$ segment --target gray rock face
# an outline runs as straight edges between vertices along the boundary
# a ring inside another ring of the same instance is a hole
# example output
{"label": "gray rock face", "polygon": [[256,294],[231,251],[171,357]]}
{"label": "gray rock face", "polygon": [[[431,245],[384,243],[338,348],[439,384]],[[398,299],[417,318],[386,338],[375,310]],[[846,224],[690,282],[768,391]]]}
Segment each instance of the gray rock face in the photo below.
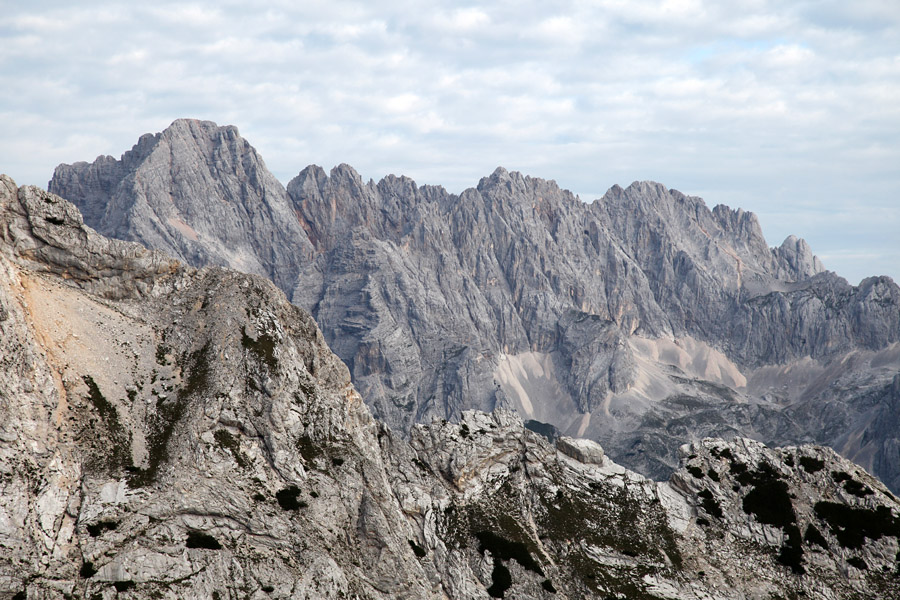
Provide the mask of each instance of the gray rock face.
{"label": "gray rock face", "polygon": [[682,599],[893,597],[900,593],[900,504],[880,482],[830,450],[811,446],[771,450],[752,440],[705,440],[681,449],[681,466],[667,483],[653,482],[612,462],[594,442],[561,436],[555,446],[526,428],[514,412],[462,412],[460,422],[413,426],[408,441],[375,421],[352,384],[346,367],[329,349],[311,317],[264,279],[218,268],[194,269],[132,243],[107,240],[84,226],[65,200],[0,176],[0,543],[0,596],[22,598],[417,598],[536,598],[631,597]]}
{"label": "gray rock face", "polygon": [[[379,419],[404,432],[433,418],[458,419],[465,409],[513,408],[525,418],[554,424],[564,434],[599,439],[613,458],[650,476],[665,477],[678,465],[675,447],[706,436],[747,436],[778,444],[816,441],[833,446],[900,490],[899,436],[871,419],[873,411],[888,410],[891,381],[900,368],[900,290],[889,278],[870,278],[855,287],[826,270],[804,241],[790,236],[779,248],[768,248],[755,215],[719,205],[709,211],[703,201],[647,181],[610,189],[604,197],[587,205],[554,183],[499,169],[459,196],[397,176],[366,182],[346,164],[330,171],[308,166],[282,190],[256,158],[256,173],[243,187],[264,192],[245,192],[233,163],[237,147],[251,158],[256,155],[232,128],[178,121],[167,132],[145,138],[120,160],[58,167],[50,188],[84,208],[86,222],[111,235],[138,240],[200,265],[210,262],[247,270],[246,265],[227,253],[236,234],[253,259],[250,271],[270,276],[296,304],[310,310],[335,353],[348,365],[354,384]],[[271,218],[252,222],[220,215],[213,196],[249,206],[260,200]],[[192,241],[188,228],[170,228],[167,241],[144,232],[168,221],[173,197],[180,206],[178,220],[203,235]],[[164,158],[175,166],[137,192],[133,182]],[[142,202],[155,208],[151,212],[121,209]],[[162,151],[170,146],[206,149],[202,151]]]}
{"label": "gray rock face", "polygon": [[34,188],[17,189],[4,175],[0,185],[0,298],[6,310],[0,341],[3,370],[0,381],[0,595],[48,598],[111,596],[127,591],[138,598],[265,596],[301,598],[366,597],[432,598],[437,593],[406,540],[414,536],[388,485],[373,420],[351,384],[345,365],[329,351],[311,316],[290,304],[268,280],[215,268],[198,271],[132,243],[106,240],[82,225],[72,204]]}
{"label": "gray rock face", "polygon": [[[457,198],[438,188],[418,188],[408,179],[390,177],[377,184],[365,184],[344,165],[328,176],[318,167],[307,168],[288,185],[288,193],[319,251],[315,265],[303,271],[292,299],[310,309],[380,419],[406,428],[415,419],[456,418],[462,408],[510,406],[526,417],[553,423],[566,433],[598,438],[616,459],[649,474],[664,478],[675,464],[674,449],[686,440],[710,436],[751,435],[776,444],[814,441],[831,444],[895,485],[900,484],[900,465],[892,451],[897,435],[873,436],[868,418],[872,396],[883,395],[899,365],[895,357],[900,329],[900,290],[888,278],[873,278],[854,288],[822,267],[803,241],[790,237],[780,248],[768,249],[754,215],[720,206],[710,212],[701,201],[647,182],[613,190],[588,206],[551,183],[500,170]],[[883,352],[883,368],[861,359],[838,378],[838,367],[849,355]],[[814,383],[801,373],[813,362],[820,378]]]}
{"label": "gray rock face", "polygon": [[48,190],[64,197],[76,198],[87,224],[107,236],[138,242],[195,265],[228,265],[246,272],[265,275],[284,288],[295,280],[299,267],[310,255],[311,247],[285,200],[285,189],[266,168],[264,162],[233,126],[219,127],[209,121],[177,120],[162,133],[142,136],[136,145],[119,160],[109,156],[99,157],[91,164],[81,162],[56,168]]}

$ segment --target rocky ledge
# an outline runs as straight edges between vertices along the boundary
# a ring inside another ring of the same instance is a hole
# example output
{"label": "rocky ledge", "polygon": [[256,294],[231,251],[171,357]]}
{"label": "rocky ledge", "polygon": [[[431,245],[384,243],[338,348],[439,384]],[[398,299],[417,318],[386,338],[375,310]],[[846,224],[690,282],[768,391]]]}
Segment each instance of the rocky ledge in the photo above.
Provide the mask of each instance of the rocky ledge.
{"label": "rocky ledge", "polygon": [[596,442],[563,437],[553,441],[528,429],[514,412],[464,412],[459,422],[438,421],[413,427],[409,440],[375,421],[351,384],[348,370],[327,347],[313,320],[267,280],[218,268],[193,269],[135,244],[107,240],[83,225],[77,211],[63,199],[2,177],[0,189],[0,596],[14,598],[295,598],[790,598],[883,598],[900,596],[900,502],[876,479],[828,449],[812,446],[771,449],[751,440],[706,440],[681,448],[681,465],[668,482],[651,481],[612,462]]}

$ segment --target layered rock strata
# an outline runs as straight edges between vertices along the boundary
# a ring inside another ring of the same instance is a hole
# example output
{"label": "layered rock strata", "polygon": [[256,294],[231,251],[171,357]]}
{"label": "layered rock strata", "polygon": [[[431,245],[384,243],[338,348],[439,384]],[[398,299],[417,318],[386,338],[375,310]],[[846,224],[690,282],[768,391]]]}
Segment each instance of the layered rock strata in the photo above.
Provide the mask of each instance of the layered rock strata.
{"label": "layered rock strata", "polygon": [[589,205],[551,182],[500,169],[458,195],[399,176],[366,182],[347,164],[330,171],[308,166],[282,190],[233,127],[178,120],[164,133],[145,137],[118,161],[109,157],[57,168],[50,188],[83,208],[87,222],[108,235],[141,241],[195,264],[225,264],[271,277],[295,303],[311,312],[331,347],[348,366],[355,386],[379,419],[408,434],[415,423],[438,418],[457,420],[465,409],[513,408],[527,419],[552,424],[565,434],[602,440],[611,457],[648,475],[664,479],[677,465],[677,446],[707,436],[746,436],[777,444],[814,441],[832,446],[900,490],[895,376],[900,370],[900,289],[887,277],[872,277],[854,286],[825,269],[804,241],[791,236],[779,247],[769,248],[754,214],[719,205],[710,210],[702,200],[648,181],[614,188]]}
{"label": "layered rock strata", "polygon": [[591,596],[640,598],[889,597],[899,594],[900,502],[877,480],[828,449],[809,446],[771,450],[752,440],[705,440],[681,449],[681,466],[667,483],[653,482],[612,462],[595,442],[562,437],[554,444],[526,427],[514,412],[462,413],[460,422],[413,426],[409,441],[375,421],[310,316],[264,279],[219,268],[197,270],[135,244],[105,239],[83,225],[79,213],[63,199],[31,187],[20,188],[0,176],[0,518],[0,594],[13,598],[578,598]]}

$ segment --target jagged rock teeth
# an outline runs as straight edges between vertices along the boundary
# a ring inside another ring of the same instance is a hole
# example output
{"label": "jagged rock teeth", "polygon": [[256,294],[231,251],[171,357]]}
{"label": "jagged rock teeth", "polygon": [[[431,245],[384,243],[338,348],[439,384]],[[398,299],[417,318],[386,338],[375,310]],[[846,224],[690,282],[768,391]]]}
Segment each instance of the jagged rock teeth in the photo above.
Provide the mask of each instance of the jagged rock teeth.
{"label": "jagged rock teeth", "polygon": [[263,278],[218,268],[196,270],[133,244],[108,240],[85,227],[62,198],[0,178],[0,399],[0,596],[9,597],[228,598],[508,598],[663,597],[670,599],[784,597],[894,597],[900,590],[894,571],[900,533],[900,503],[874,478],[829,450],[811,446],[773,450],[750,440],[704,440],[682,449],[683,464],[668,483],[653,482],[610,461],[596,442],[561,436],[553,446],[512,411],[463,412],[459,421],[415,426],[409,442],[375,421],[351,384],[348,369],[328,348],[312,318]]}
{"label": "jagged rock teeth", "polygon": [[890,411],[890,377],[900,369],[900,288],[887,278],[866,279],[857,288],[825,269],[804,241],[792,236],[770,249],[754,214],[720,205],[710,210],[702,199],[647,181],[612,187],[603,197],[587,205],[555,183],[501,168],[458,195],[399,176],[366,182],[349,166],[304,168],[284,189],[234,128],[181,119],[161,134],[144,136],[124,157],[57,167],[50,189],[81,206],[87,223],[105,234],[140,241],[197,265],[218,264],[268,276],[297,304],[312,312],[332,348],[349,367],[355,385],[378,418],[405,432],[434,418],[459,419],[465,409],[515,408],[526,419],[552,424],[564,434],[601,440],[608,455],[649,476],[664,478],[677,466],[676,446],[706,436],[759,436],[775,444],[813,440],[836,448],[900,491],[897,415]]}

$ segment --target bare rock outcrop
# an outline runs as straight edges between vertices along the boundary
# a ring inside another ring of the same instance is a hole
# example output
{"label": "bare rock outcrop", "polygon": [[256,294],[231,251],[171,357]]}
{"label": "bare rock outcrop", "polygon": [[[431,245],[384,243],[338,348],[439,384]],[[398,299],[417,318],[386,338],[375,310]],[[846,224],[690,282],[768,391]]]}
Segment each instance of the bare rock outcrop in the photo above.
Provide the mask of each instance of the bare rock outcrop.
{"label": "bare rock outcrop", "polygon": [[879,481],[828,449],[810,446],[772,450],[750,440],[704,440],[681,450],[681,465],[668,483],[653,482],[614,463],[592,442],[561,437],[555,445],[525,427],[514,411],[462,412],[460,421],[415,425],[408,440],[375,421],[351,383],[348,369],[328,348],[313,319],[265,279],[215,267],[197,270],[131,243],[106,240],[82,224],[65,200],[34,188],[18,188],[5,176],[0,182],[0,593],[10,598],[450,598],[530,598],[637,597],[670,599],[788,597],[893,597],[899,593],[900,503]]}
{"label": "bare rock outcrop", "polygon": [[223,597],[258,594],[297,598],[362,597],[431,597],[436,593],[406,540],[413,535],[389,488],[377,444],[375,423],[351,384],[346,367],[328,349],[311,316],[294,306],[266,279],[215,268],[198,271],[136,244],[104,239],[72,217],[56,223],[58,215],[78,215],[77,210],[61,198],[4,180],[0,200],[0,300],[2,304],[0,402],[0,593],[52,598],[129,592],[135,598]]}
{"label": "bare rock outcrop", "polygon": [[393,175],[367,183],[347,164],[327,172],[316,165],[305,168],[283,190],[234,128],[178,120],[164,133],[145,137],[118,161],[108,157],[56,169],[50,188],[84,209],[86,223],[109,235],[137,240],[198,265],[222,264],[267,276],[316,319],[329,345],[347,365],[355,385],[377,418],[404,432],[435,418],[457,420],[466,409],[512,408],[525,418],[554,425],[565,435],[594,438],[617,460],[650,476],[665,478],[677,465],[676,447],[707,436],[746,436],[777,444],[813,441],[834,447],[899,490],[898,436],[871,418],[885,409],[893,376],[900,370],[900,288],[887,277],[869,278],[856,287],[825,269],[805,242],[792,236],[770,249],[754,214],[720,205],[710,210],[702,200],[649,181],[614,187],[589,205],[551,182],[500,168],[460,195]]}
{"label": "bare rock outcrop", "polygon": [[142,136],[136,145],[118,160],[108,156],[99,157],[91,164],[83,162],[57,167],[48,190],[68,199],[76,198],[87,224],[106,236],[137,242],[194,265],[220,265],[266,276],[282,287],[292,285],[301,264],[310,256],[311,246],[285,200],[285,189],[267,169],[262,159],[233,126],[220,127],[209,121],[179,119],[162,133]]}

